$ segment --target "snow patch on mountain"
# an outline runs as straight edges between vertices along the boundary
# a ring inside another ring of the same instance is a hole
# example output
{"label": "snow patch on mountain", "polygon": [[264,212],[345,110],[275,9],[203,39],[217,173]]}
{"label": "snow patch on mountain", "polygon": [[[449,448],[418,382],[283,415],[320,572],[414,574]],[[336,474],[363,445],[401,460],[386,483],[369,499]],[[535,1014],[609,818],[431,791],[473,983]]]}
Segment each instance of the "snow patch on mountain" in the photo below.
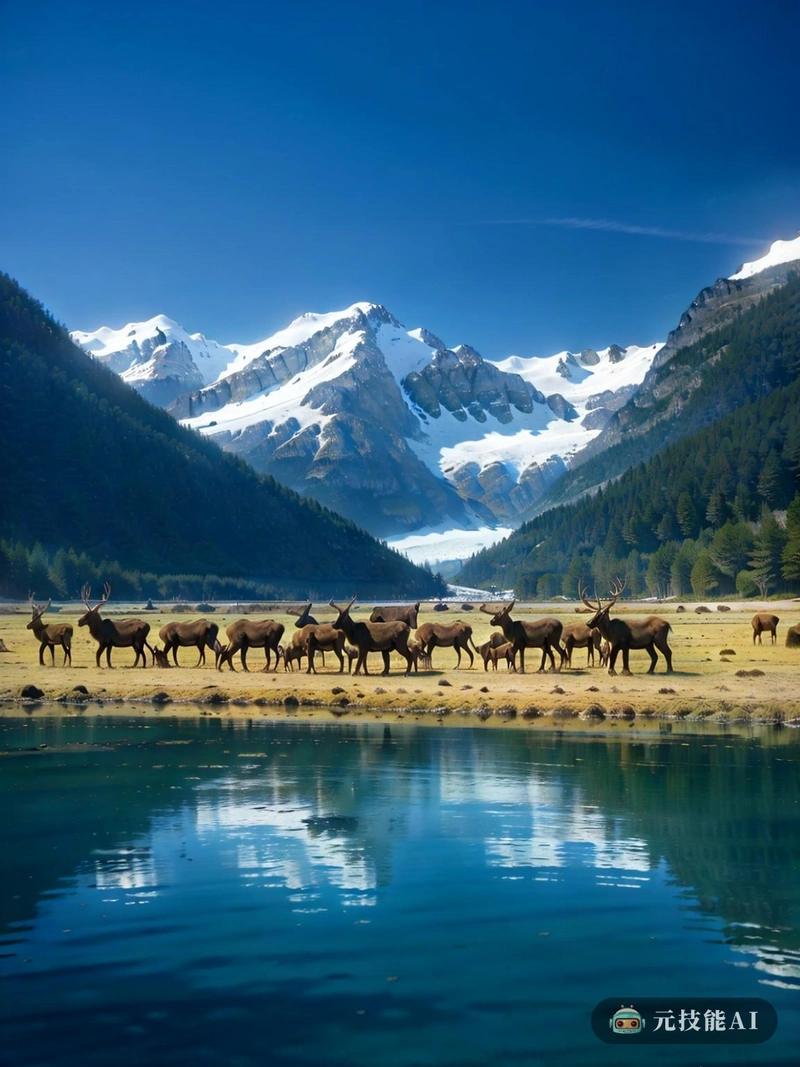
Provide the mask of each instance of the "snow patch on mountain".
{"label": "snow patch on mountain", "polygon": [[[615,402],[624,401],[641,381],[662,344],[631,346],[625,349],[614,346],[598,351],[586,350],[579,357],[565,351],[549,357],[511,357],[493,364],[500,371],[517,374],[546,396],[560,395],[575,408],[578,417],[572,420],[558,419],[548,405],[535,405],[532,413],[516,415],[512,424],[493,423],[490,428],[478,423],[468,425],[457,421],[451,416],[427,421],[424,428],[427,442],[411,446],[429,464],[436,463],[445,477],[452,476],[457,468],[473,462],[483,469],[495,463],[506,465],[517,477],[532,464],[543,464],[555,455],[567,461],[600,432],[601,424],[584,424],[590,411],[611,410]],[[559,364],[571,370],[568,378],[559,369]]]}
{"label": "snow patch on mountain", "polygon": [[771,267],[795,261],[800,259],[800,234],[795,238],[787,241],[779,240],[772,244],[768,253],[758,260],[743,264],[736,273],[730,276],[730,280],[740,280],[749,278]]}

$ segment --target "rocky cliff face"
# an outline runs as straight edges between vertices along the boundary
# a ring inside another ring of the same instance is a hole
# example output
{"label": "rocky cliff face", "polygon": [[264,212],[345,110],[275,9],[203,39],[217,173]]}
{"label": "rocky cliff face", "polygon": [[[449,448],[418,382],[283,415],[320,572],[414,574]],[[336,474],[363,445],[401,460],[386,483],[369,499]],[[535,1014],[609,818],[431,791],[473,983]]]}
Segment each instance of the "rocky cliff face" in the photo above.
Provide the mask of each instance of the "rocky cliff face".
{"label": "rocky cliff face", "polygon": [[729,323],[769,292],[785,284],[789,273],[798,269],[799,263],[782,263],[743,279],[720,279],[712,286],[704,288],[681,317],[678,325],[669,335],[667,341],[657,354],[641,385],[627,403],[610,416],[603,431],[576,456],[572,466],[577,467],[632,433],[638,435],[650,433],[653,422],[641,419],[641,412],[666,399],[670,401],[667,406],[659,405],[658,420],[670,420],[693,390],[697,367],[685,367],[676,373],[669,365],[677,352]]}

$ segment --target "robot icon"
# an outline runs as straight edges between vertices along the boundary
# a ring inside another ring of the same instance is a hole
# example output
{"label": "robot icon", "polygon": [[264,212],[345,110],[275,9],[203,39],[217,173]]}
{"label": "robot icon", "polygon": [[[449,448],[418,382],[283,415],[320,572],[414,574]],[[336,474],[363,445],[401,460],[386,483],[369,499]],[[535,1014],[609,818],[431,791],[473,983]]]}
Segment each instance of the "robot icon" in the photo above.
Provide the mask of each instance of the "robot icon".
{"label": "robot icon", "polygon": [[639,1012],[637,1012],[632,1005],[628,1007],[621,1006],[614,1014],[609,1021],[609,1025],[613,1032],[617,1034],[630,1036],[642,1032],[645,1027],[645,1021]]}

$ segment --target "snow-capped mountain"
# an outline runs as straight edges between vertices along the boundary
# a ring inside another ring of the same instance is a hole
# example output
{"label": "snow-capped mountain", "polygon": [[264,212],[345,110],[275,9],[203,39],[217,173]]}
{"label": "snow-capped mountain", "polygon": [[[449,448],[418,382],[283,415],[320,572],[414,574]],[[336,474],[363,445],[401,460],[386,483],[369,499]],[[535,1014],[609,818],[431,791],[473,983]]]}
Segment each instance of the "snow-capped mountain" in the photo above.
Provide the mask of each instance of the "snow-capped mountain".
{"label": "snow-capped mountain", "polygon": [[546,359],[513,357],[493,364],[468,345],[450,347],[423,327],[408,330],[383,306],[362,301],[338,312],[303,315],[282,330],[255,344],[218,345],[162,316],[121,329],[72,334],[75,340],[150,398],[168,408],[177,418],[291,487],[312,496],[384,537],[420,529],[514,524],[568,467],[571,457],[593,439],[640,383],[661,345],[559,353]]}
{"label": "snow-capped mountain", "polygon": [[152,402],[165,407],[182,392],[199,388],[217,379],[235,358],[235,353],[198,333],[190,335],[175,321],[163,315],[158,315],[144,322],[130,323],[118,330],[103,327],[93,332],[74,331],[71,335],[74,341],[115,372]]}

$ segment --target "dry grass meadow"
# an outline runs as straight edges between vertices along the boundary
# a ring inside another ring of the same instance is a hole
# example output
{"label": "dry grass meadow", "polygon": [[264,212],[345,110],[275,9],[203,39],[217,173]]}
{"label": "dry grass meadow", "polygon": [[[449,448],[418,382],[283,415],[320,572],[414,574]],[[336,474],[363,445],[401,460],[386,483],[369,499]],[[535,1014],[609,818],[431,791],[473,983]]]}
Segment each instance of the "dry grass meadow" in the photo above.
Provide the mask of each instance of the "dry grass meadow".
{"label": "dry grass meadow", "polygon": [[[206,667],[196,667],[197,649],[180,649],[178,669],[132,668],[133,650],[116,648],[112,653],[113,670],[95,666],[95,641],[76,622],[84,608],[70,604],[44,621],[74,623],[73,667],[61,668],[62,651],[56,648],[56,667],[38,664],[39,643],[26,628],[30,615],[26,608],[0,616],[0,637],[10,651],[0,654],[0,715],[19,715],[22,688],[33,684],[44,694],[28,710],[46,709],[53,701],[81,713],[109,713],[133,702],[142,713],[160,713],[330,720],[331,716],[390,721],[400,719],[444,725],[608,730],[626,728],[657,730],[665,719],[686,730],[707,723],[725,723],[742,727],[800,721],[800,649],[785,648],[787,627],[800,621],[800,603],[786,601],[778,603],[739,603],[720,613],[715,602],[706,602],[711,611],[698,615],[690,602],[682,614],[675,603],[618,605],[613,614],[638,618],[655,613],[671,622],[674,673],[666,676],[661,656],[654,675],[646,674],[650,659],[645,651],[631,653],[632,676],[609,676],[606,669],[586,667],[586,650],[575,649],[571,671],[537,673],[540,656],[536,649],[527,653],[525,674],[508,672],[504,665],[485,673],[479,656],[473,669],[457,669],[454,649],[436,649],[432,669],[405,678],[403,661],[393,656],[391,676],[381,677],[381,656],[369,656],[370,676],[339,675],[335,658],[330,654],[316,676],[279,669],[265,674],[263,649],[251,649],[248,655],[249,673],[228,670],[216,671],[213,653],[207,653]],[[419,622],[452,622],[459,618],[472,624],[476,646],[491,636],[490,616],[453,605],[448,613],[433,613],[431,604],[423,604]],[[768,610],[780,616],[777,644],[752,645],[751,617],[758,610]],[[518,605],[512,617],[535,618],[553,614],[566,624],[586,617],[575,613],[573,604]],[[177,618],[189,621],[201,613],[177,615],[171,610],[144,612],[135,609],[104,612],[112,618],[138,616],[151,622],[150,644],[166,621]],[[220,609],[211,617],[220,624],[220,635],[238,614]],[[285,645],[291,638],[294,616],[265,612],[286,625]],[[312,609],[319,619],[330,618],[331,608],[318,604]],[[372,606],[359,605],[353,612],[355,619],[366,619]]]}

